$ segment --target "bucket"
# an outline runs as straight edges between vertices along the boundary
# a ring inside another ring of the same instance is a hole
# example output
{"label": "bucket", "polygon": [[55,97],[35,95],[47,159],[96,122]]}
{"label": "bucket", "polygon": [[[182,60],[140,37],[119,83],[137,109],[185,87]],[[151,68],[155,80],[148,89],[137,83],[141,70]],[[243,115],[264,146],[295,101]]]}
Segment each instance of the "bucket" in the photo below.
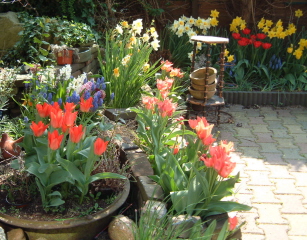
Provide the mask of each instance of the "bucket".
{"label": "bucket", "polygon": [[[190,78],[193,84],[199,85],[203,85],[207,84],[205,82],[207,68],[200,68],[194,71],[190,74]],[[211,84],[215,82],[216,78],[217,70],[214,68],[210,67],[208,68],[209,73],[208,84]]]}

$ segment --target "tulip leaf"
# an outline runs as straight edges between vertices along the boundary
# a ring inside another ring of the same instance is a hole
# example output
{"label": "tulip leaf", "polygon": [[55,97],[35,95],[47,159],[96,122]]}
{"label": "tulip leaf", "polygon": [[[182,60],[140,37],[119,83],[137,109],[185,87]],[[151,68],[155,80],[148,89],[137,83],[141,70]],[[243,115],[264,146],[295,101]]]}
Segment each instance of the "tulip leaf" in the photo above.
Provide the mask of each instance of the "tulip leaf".
{"label": "tulip leaf", "polygon": [[119,174],[108,172],[101,172],[103,173],[99,173],[91,176],[90,177],[88,180],[89,183],[93,182],[97,180],[110,178],[117,179],[128,179],[124,176]]}
{"label": "tulip leaf", "polygon": [[235,202],[229,201],[219,201],[217,202],[210,202],[208,205],[208,213],[203,216],[204,217],[205,217],[216,214],[217,213],[221,213],[237,211],[247,211],[251,209],[251,207],[246,205]]}

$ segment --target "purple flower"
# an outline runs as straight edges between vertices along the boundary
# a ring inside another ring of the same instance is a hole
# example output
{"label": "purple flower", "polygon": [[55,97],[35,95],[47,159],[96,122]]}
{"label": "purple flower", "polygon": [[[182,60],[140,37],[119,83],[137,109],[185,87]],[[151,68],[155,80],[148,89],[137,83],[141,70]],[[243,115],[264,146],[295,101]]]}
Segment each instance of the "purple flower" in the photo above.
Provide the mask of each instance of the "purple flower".
{"label": "purple flower", "polygon": [[116,94],[112,93],[111,92],[110,99],[113,100],[114,99],[114,95]]}
{"label": "purple flower", "polygon": [[51,102],[53,97],[52,93],[49,93],[47,97],[47,100],[50,104]]}
{"label": "purple flower", "polygon": [[90,96],[90,92],[87,90],[85,90],[84,94],[84,98],[85,100],[89,99],[91,95]]}

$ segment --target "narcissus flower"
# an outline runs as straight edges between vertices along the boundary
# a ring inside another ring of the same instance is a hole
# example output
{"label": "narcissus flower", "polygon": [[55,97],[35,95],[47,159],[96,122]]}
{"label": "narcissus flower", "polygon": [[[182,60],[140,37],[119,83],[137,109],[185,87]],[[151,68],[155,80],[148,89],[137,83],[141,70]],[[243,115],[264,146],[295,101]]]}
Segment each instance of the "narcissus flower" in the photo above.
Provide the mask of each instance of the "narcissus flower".
{"label": "narcissus flower", "polygon": [[302,10],[299,9],[295,11],[295,17],[298,17],[299,18],[303,16],[303,14]]}
{"label": "narcissus flower", "polygon": [[46,125],[41,121],[40,121],[36,124],[33,120],[32,123],[30,126],[31,130],[32,129],[34,136],[39,137],[42,135],[43,135],[44,131],[48,128],[48,125]]}
{"label": "narcissus flower", "polygon": [[95,155],[99,155],[98,156],[103,154],[106,150],[107,149],[108,141],[105,141],[100,138],[97,138],[94,143],[94,151]]}
{"label": "narcissus flower", "polygon": [[57,150],[60,146],[62,142],[64,135],[59,134],[57,130],[54,130],[52,133],[48,132],[48,144],[49,148],[53,150]]}
{"label": "narcissus flower", "polygon": [[219,12],[215,9],[216,10],[211,10],[211,12],[210,16],[214,18],[220,17],[219,16]]}
{"label": "narcissus flower", "polygon": [[113,73],[115,77],[119,77],[120,74],[119,69],[120,68],[115,68],[113,71]]}

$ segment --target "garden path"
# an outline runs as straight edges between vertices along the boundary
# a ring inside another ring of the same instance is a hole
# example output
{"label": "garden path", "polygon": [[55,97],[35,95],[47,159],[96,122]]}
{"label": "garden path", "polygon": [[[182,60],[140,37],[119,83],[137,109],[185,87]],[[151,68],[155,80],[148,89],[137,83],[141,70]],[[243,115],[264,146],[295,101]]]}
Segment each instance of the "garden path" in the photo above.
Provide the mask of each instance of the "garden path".
{"label": "garden path", "polygon": [[233,124],[222,124],[218,127],[215,127],[215,131],[220,131],[220,135],[218,139],[233,141],[236,151],[232,153],[237,165],[235,171],[240,171],[240,176],[241,182],[236,185],[236,192],[235,196],[240,203],[244,203],[253,207],[251,211],[238,213],[239,218],[247,223],[242,228],[242,240],[300,240],[307,239],[307,232],[306,228],[307,224],[307,108],[299,107],[274,108],[270,106],[245,108],[241,105],[231,105],[222,109],[224,111],[232,114],[234,122]]}

